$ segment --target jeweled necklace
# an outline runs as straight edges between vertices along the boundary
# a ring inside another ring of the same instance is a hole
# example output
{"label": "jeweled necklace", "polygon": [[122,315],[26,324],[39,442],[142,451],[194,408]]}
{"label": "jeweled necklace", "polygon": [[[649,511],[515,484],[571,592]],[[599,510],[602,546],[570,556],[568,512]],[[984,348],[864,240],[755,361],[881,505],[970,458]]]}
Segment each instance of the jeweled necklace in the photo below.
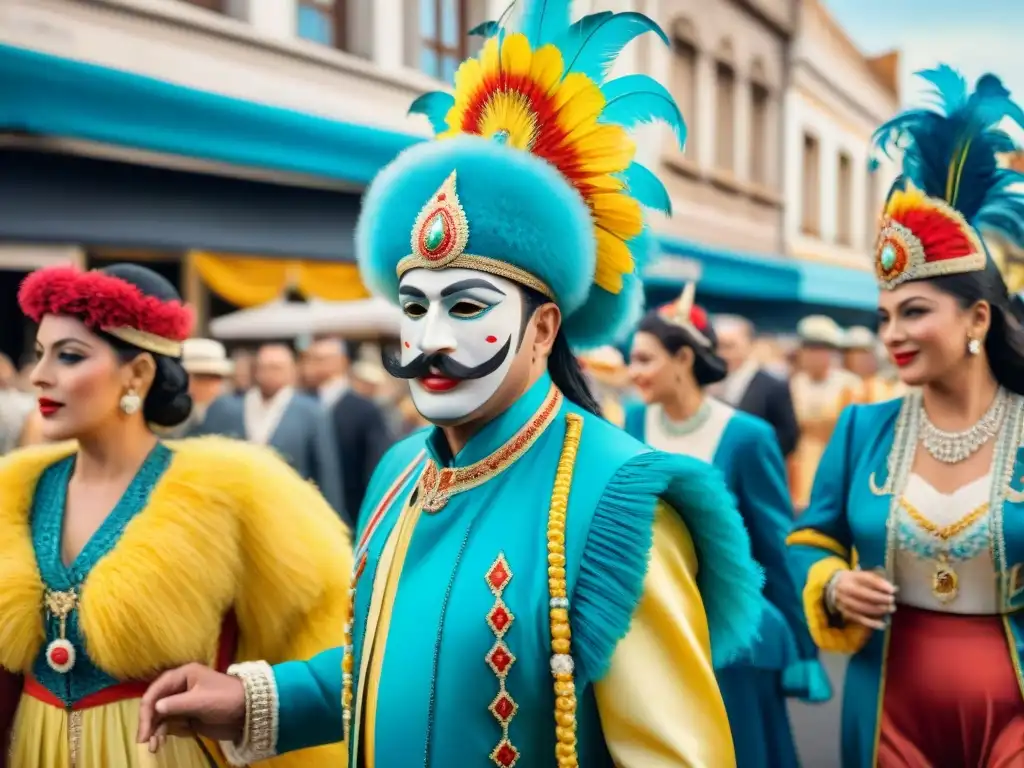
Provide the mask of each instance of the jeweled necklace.
{"label": "jeweled necklace", "polygon": [[1006,391],[1000,387],[990,407],[977,423],[966,430],[958,432],[947,432],[936,427],[929,419],[922,400],[921,406],[921,442],[932,457],[946,464],[957,464],[969,458],[998,433],[1003,421],[1009,400]]}
{"label": "jeweled necklace", "polygon": [[674,421],[665,413],[664,408],[660,408],[660,420],[662,428],[668,435],[680,437],[692,434],[700,429],[709,420],[711,413],[711,406],[708,398],[705,398],[694,415],[682,421]]}

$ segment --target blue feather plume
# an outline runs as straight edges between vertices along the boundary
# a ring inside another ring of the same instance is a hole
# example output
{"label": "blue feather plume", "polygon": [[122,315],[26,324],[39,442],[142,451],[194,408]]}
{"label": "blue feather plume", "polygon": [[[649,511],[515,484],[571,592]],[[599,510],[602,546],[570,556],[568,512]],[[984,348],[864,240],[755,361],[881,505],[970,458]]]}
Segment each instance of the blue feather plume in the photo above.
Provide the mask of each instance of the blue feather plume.
{"label": "blue feather plume", "polygon": [[931,197],[944,200],[959,211],[976,229],[1000,231],[1014,242],[1024,244],[1024,195],[1011,187],[1024,183],[1024,173],[1000,166],[1000,156],[1016,150],[1016,144],[998,125],[1007,119],[1024,129],[1024,110],[1010,99],[1010,93],[996,76],[987,74],[980,77],[972,93],[963,77],[949,66],[941,65],[934,69],[916,73],[930,85],[928,101],[931,107],[908,110],[885,123],[874,133],[875,146],[891,158],[902,151],[902,173],[894,188],[911,183]]}
{"label": "blue feather plume", "polygon": [[681,148],[685,146],[687,131],[684,119],[674,99],[665,87],[647,75],[628,75],[610,81],[604,84],[601,89],[606,99],[606,105],[601,115],[601,122],[618,124],[630,131],[642,123],[660,121],[666,123],[673,131]]}
{"label": "blue feather plume", "polygon": [[670,44],[668,37],[658,24],[645,15],[634,12],[617,13],[601,12],[584,17],[563,32],[554,42],[562,52],[565,65],[565,74],[576,72],[584,74],[599,84],[605,80],[616,59],[630,42],[646,32],[655,32],[666,45]]}
{"label": "blue feather plume", "polygon": [[410,105],[408,113],[425,115],[429,120],[435,135],[448,130],[447,115],[454,103],[454,97],[448,92],[430,92],[420,96]]}
{"label": "blue feather plume", "polygon": [[519,27],[521,32],[525,35],[534,49],[551,42],[569,26],[571,15],[571,0],[525,0]]}
{"label": "blue feather plume", "polygon": [[671,199],[664,185],[653,172],[644,166],[634,162],[619,176],[626,185],[629,194],[645,207],[660,211],[668,215],[672,213]]}

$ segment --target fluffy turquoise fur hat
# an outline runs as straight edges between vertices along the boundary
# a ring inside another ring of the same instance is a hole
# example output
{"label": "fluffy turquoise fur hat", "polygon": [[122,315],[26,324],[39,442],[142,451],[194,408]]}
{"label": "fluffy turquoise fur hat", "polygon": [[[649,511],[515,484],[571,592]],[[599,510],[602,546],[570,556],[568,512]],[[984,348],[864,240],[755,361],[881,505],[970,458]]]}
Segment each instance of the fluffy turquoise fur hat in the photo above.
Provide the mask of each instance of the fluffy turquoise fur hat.
{"label": "fluffy turquoise fur hat", "polygon": [[[669,92],[648,76],[607,77],[618,54],[633,39],[649,30],[668,40],[654,22],[639,13],[596,13],[569,24],[569,0],[524,0],[518,33],[507,31],[502,21],[487,23],[474,31],[488,38],[478,60],[465,61],[456,77],[455,93],[430,93],[417,100],[410,111],[426,115],[440,138],[408,148],[374,180],[366,194],[356,234],[357,257],[364,282],[373,291],[395,301],[401,270],[418,267],[463,266],[491,271],[535,288],[538,282],[562,310],[564,331],[573,347],[587,348],[618,342],[629,333],[643,311],[643,289],[638,273],[656,248],[642,213],[643,206],[670,213],[669,195],[654,174],[632,160],[635,147],[627,132],[645,121],[667,122],[683,144],[686,126]],[[445,207],[444,250],[467,256],[433,260],[426,252],[431,221],[442,238],[437,206]],[[412,255],[416,267],[399,264]]]}

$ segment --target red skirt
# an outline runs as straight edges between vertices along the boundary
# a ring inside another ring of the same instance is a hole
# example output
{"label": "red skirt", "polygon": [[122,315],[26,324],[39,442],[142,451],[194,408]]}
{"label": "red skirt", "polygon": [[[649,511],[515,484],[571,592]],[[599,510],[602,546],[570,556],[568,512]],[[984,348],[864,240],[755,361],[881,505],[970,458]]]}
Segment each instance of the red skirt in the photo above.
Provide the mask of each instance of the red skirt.
{"label": "red skirt", "polygon": [[999,616],[967,616],[934,612],[902,606],[893,614],[887,666],[878,758],[878,768],[1024,768],[1024,702],[1014,666],[1003,621]]}

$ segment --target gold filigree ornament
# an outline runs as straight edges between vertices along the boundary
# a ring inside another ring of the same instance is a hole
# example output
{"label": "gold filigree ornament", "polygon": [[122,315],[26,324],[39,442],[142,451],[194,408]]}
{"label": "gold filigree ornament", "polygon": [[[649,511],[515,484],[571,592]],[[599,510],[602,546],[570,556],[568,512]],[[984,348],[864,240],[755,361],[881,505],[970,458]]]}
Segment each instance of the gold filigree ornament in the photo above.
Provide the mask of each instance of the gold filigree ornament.
{"label": "gold filigree ornament", "polygon": [[410,254],[399,261],[396,271],[399,278],[412,269],[421,268],[427,269],[460,268],[476,270],[508,279],[537,291],[550,299],[555,300],[554,293],[546,283],[523,269],[500,259],[466,253],[470,235],[469,222],[456,190],[457,178],[454,171],[422,208],[412,228]]}
{"label": "gold filigree ornament", "polygon": [[456,173],[453,172],[421,210],[415,222],[412,233],[410,258],[420,261],[418,265],[435,269],[445,267],[465,252],[469,238],[469,223],[456,191]]}

